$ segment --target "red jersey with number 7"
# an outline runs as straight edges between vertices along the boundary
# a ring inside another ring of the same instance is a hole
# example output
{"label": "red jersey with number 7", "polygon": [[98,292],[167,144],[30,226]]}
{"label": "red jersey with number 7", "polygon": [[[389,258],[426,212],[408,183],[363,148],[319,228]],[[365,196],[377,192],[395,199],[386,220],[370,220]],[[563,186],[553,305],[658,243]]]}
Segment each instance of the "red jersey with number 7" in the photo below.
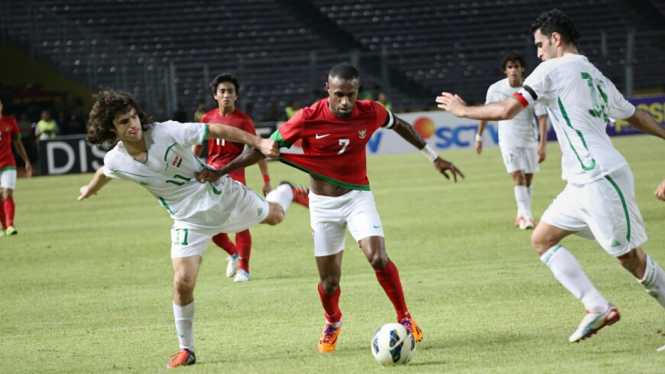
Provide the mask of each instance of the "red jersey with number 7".
{"label": "red jersey with number 7", "polygon": [[21,135],[16,121],[14,118],[7,116],[2,116],[0,119],[0,173],[4,169],[15,169],[16,165],[12,150],[12,141],[20,139]]}
{"label": "red jersey with number 7", "polygon": [[[208,142],[208,149],[207,164],[217,169],[222,167],[229,163],[241,154],[244,150],[245,145],[241,143],[230,142],[223,139],[210,139]],[[252,119],[236,108],[232,113],[226,116],[222,116],[217,109],[205,113],[201,120],[202,123],[218,123],[234,127],[256,135],[256,133]],[[245,174],[244,169],[240,169],[228,174],[234,179],[244,183]]]}
{"label": "red jersey with number 7", "polygon": [[392,128],[395,122],[393,114],[372,100],[357,100],[350,116],[344,120],[331,113],[326,99],[299,111],[270,137],[282,147],[288,147],[301,138],[304,154],[282,154],[280,161],[341,187],[357,190],[370,190],[366,170],[366,145],[372,135],[379,127]]}

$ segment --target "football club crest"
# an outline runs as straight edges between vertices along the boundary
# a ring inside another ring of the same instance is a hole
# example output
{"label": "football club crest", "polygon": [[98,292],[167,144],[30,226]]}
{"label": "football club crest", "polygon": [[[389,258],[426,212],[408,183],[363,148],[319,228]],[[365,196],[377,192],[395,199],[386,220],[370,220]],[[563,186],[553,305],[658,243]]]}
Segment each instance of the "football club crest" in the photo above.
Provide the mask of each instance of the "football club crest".
{"label": "football club crest", "polygon": [[360,139],[364,139],[366,136],[367,131],[366,128],[365,129],[359,130],[358,131],[359,137]]}

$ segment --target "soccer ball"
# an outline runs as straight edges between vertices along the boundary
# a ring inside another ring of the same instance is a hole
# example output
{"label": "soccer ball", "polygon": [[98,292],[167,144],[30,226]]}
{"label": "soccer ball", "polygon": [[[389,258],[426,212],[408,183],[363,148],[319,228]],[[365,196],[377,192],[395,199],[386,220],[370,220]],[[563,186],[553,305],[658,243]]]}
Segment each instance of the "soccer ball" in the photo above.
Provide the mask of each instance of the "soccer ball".
{"label": "soccer ball", "polygon": [[416,350],[416,344],[415,339],[410,331],[403,325],[396,323],[390,323],[384,325],[377,330],[372,338],[371,347],[372,353],[377,361],[383,365],[398,365],[408,363],[414,355]]}

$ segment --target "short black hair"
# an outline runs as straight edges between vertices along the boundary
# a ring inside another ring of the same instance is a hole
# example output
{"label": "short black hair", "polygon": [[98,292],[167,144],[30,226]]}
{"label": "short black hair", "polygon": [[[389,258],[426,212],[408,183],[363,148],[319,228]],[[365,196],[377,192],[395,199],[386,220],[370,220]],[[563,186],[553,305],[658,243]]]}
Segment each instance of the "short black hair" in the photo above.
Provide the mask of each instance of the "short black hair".
{"label": "short black hair", "polygon": [[329,75],[330,78],[338,78],[351,81],[349,80],[359,79],[359,71],[353,66],[347,63],[343,63],[336,65],[330,70]]}
{"label": "short black hair", "polygon": [[531,28],[533,33],[540,29],[541,34],[549,38],[550,38],[553,32],[560,34],[564,43],[576,46],[580,35],[573,23],[564,13],[557,9],[543,12],[532,24]]}
{"label": "short black hair", "polygon": [[523,57],[518,53],[513,51],[504,56],[501,62],[501,72],[505,71],[507,63],[510,62],[515,62],[519,63],[520,67],[525,68],[526,68],[526,63]]}
{"label": "short black hair", "polygon": [[230,73],[222,73],[214,78],[214,80],[209,84],[213,98],[213,100],[216,93],[217,88],[220,83],[227,82],[231,82],[234,86],[237,95],[239,92],[239,82],[236,76]]}

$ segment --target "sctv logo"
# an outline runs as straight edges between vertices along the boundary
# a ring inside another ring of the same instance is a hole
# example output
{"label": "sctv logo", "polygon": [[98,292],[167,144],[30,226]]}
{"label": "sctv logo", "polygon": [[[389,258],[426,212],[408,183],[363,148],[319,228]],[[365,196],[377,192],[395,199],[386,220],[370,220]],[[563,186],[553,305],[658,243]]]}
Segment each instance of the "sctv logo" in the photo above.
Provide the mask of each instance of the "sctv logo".
{"label": "sctv logo", "polygon": [[[428,143],[438,149],[463,148],[474,147],[475,141],[475,135],[478,129],[478,124],[463,124],[443,125],[447,122],[452,122],[448,116],[438,121],[441,124],[437,126],[433,120],[429,117],[419,117],[413,123],[414,128]],[[367,143],[368,150],[372,153],[387,153],[381,150],[381,146],[390,148],[397,147],[401,148],[401,144],[388,144],[385,131],[377,131]],[[486,128],[483,137],[486,142],[492,140],[494,144],[498,144],[498,133],[496,123],[489,123]],[[412,147],[401,140],[399,136],[395,136],[406,147]]]}

